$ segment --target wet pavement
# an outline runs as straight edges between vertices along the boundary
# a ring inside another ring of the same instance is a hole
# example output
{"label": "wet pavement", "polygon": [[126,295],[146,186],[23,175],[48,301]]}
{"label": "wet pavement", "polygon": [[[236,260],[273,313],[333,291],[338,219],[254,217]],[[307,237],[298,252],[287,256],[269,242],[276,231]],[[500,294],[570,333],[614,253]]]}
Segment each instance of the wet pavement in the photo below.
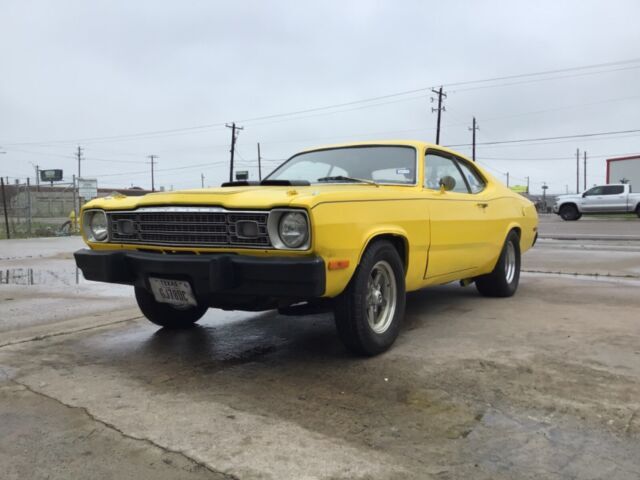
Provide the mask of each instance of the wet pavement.
{"label": "wet pavement", "polygon": [[[0,285],[0,299],[22,292],[22,299],[0,301],[0,404],[0,460],[8,478],[81,478],[90,470],[93,478],[227,478],[250,479],[314,478],[555,479],[640,479],[640,299],[638,295],[639,247],[601,243],[546,243],[526,256],[523,269],[542,273],[524,273],[517,296],[507,299],[480,298],[473,287],[442,286],[409,295],[405,325],[393,350],[373,359],[354,358],[345,351],[336,336],[331,316],[287,317],[276,314],[209,311],[197,328],[182,332],[162,331],[138,316],[128,290],[110,289],[92,282],[46,283]],[[64,251],[51,250],[34,264],[26,257],[0,261],[0,268],[33,269],[34,278],[50,279],[49,274],[37,274],[39,261],[54,271],[72,261]],[[65,301],[84,306],[82,322],[74,310],[57,316],[45,310],[53,291]],[[579,265],[585,276],[553,275],[554,270],[573,274]],[[13,320],[6,326],[5,313],[14,300]],[[42,311],[46,321],[33,322],[34,311]],[[612,263],[613,251],[624,256]]]}

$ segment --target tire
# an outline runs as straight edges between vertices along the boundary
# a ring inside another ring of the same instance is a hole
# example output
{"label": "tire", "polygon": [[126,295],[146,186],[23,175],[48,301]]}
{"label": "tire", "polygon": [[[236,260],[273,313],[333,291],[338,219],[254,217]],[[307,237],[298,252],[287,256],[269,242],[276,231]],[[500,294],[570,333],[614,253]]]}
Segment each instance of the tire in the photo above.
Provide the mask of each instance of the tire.
{"label": "tire", "polygon": [[135,287],[135,296],[139,307],[145,317],[154,324],[170,329],[184,329],[192,327],[208,310],[208,305],[199,305],[195,307],[181,308],[177,308],[169,304],[157,302],[151,293],[145,289],[140,287]]}
{"label": "tire", "polygon": [[509,297],[514,295],[518,287],[520,274],[521,260],[521,255],[518,235],[515,231],[511,231],[508,235],[495,268],[491,273],[475,278],[476,287],[481,295],[489,297]]}
{"label": "tire", "polygon": [[639,204],[636,209],[635,211],[636,215],[640,218],[640,204]]}
{"label": "tire", "polygon": [[71,234],[72,226],[71,221],[67,219],[59,228],[57,234],[60,236],[68,236]]}
{"label": "tire", "polygon": [[574,205],[564,205],[559,209],[559,214],[563,220],[568,221],[574,221],[579,219],[582,215]]}
{"label": "tire", "polygon": [[371,244],[365,252],[346,290],[336,299],[334,312],[337,331],[346,348],[357,355],[368,356],[376,355],[388,350],[397,338],[404,315],[406,299],[404,271],[403,264],[395,247],[389,241],[379,240]]}

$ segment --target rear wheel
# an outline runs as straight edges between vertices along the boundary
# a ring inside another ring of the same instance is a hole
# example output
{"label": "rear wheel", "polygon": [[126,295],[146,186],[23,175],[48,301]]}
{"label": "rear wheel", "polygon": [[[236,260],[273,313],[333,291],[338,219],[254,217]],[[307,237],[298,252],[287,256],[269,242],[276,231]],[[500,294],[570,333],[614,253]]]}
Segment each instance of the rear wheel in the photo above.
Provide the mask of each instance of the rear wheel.
{"label": "rear wheel", "polygon": [[359,355],[372,356],[386,351],[396,340],[404,314],[405,304],[405,285],[403,264],[397,251],[390,242],[382,240],[374,243],[367,249],[347,289],[336,299],[335,320],[338,333],[345,346],[351,351]]}
{"label": "rear wheel", "polygon": [[138,305],[145,317],[153,323],[160,326],[171,329],[183,329],[192,327],[208,310],[208,305],[198,305],[194,307],[185,307],[187,308],[176,307],[166,303],[157,302],[151,293],[145,289],[140,287],[135,287],[135,294]]}
{"label": "rear wheel", "polygon": [[579,219],[582,215],[578,210],[576,206],[572,205],[565,205],[560,208],[559,213],[562,219],[566,221],[574,221]]}
{"label": "rear wheel", "polygon": [[519,237],[515,231],[511,231],[508,236],[494,270],[490,273],[476,278],[475,282],[477,289],[482,295],[492,297],[510,297],[516,292],[519,282],[521,262],[520,254]]}

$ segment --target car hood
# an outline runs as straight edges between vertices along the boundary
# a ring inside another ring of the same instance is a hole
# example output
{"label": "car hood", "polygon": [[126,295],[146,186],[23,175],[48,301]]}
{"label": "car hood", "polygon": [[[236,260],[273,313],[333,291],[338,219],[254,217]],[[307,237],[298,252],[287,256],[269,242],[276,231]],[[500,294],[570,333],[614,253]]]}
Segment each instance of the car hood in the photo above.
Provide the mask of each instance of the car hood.
{"label": "car hood", "polygon": [[281,206],[295,206],[305,208],[313,208],[316,204],[329,201],[339,201],[399,198],[407,198],[417,194],[420,189],[412,186],[404,186],[356,184],[333,184],[329,185],[293,186],[249,186],[216,188],[153,193],[138,197],[127,196],[116,194],[106,197],[95,199],[85,205],[84,208],[101,208],[109,210],[128,210],[148,206],[171,205],[213,205],[233,209],[265,209]]}
{"label": "car hood", "polygon": [[578,200],[583,198],[581,194],[566,194],[564,195],[560,195],[556,197],[556,200],[559,201],[574,200]]}

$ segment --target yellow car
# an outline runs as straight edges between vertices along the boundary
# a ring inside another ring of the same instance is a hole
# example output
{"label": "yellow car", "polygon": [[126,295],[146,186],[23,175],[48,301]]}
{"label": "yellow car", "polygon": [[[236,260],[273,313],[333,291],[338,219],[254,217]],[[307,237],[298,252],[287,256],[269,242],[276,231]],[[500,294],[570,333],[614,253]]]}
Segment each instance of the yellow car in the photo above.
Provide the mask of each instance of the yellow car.
{"label": "yellow car", "polygon": [[459,280],[464,285],[474,282],[481,295],[503,297],[514,295],[519,282],[521,253],[532,247],[537,239],[537,213],[532,203],[507,188],[466,157],[439,146],[418,141],[380,141],[331,146],[307,150],[292,156],[261,182],[227,182],[219,188],[156,193],[140,197],[115,196],[93,200],[82,207],[82,235],[90,248],[75,252],[76,263],[89,280],[133,285],[139,308],[150,321],[167,328],[187,328],[199,320],[209,308],[255,311],[277,309],[288,313],[328,307],[334,311],[337,330],[346,347],[357,354],[374,355],[389,349],[398,335],[404,313],[406,292]]}

